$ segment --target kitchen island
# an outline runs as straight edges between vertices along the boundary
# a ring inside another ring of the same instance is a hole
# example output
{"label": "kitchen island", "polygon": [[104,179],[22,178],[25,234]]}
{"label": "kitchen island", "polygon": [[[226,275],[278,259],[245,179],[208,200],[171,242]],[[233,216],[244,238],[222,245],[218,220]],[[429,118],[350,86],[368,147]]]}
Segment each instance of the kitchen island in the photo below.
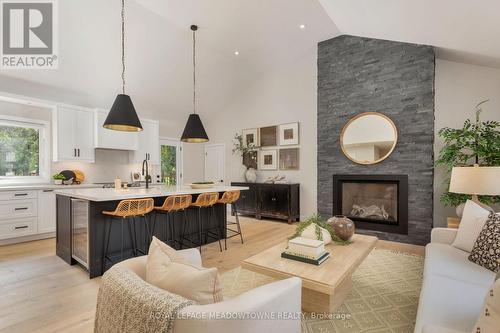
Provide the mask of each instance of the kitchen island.
{"label": "kitchen island", "polygon": [[[104,267],[102,260],[105,244],[105,225],[108,218],[101,211],[113,211],[121,200],[145,198],[153,198],[156,206],[161,206],[166,197],[173,195],[191,194],[194,202],[200,193],[211,192],[217,192],[221,194],[226,191],[235,190],[247,190],[247,187],[225,186],[218,186],[207,189],[193,189],[186,187],[159,186],[147,189],[143,188],[114,189],[106,188],[71,189],[55,191],[57,209],[56,254],[70,265],[79,264],[88,270],[90,278],[101,276],[110,266],[109,260]],[[173,234],[170,228],[167,228],[165,215],[160,214],[157,216],[153,234],[161,240],[172,239],[180,240],[180,233],[184,223],[182,214],[174,214],[173,224],[177,226]],[[120,255],[121,235],[121,223],[111,223],[111,235],[108,253],[114,259],[118,259]],[[218,223],[222,233],[221,237],[225,238],[227,210],[226,205],[217,204],[214,209],[216,218],[212,217],[211,224]],[[124,234],[123,238],[124,250],[124,258],[133,257],[133,245],[131,241],[131,229],[128,224],[124,222]],[[195,234],[198,228],[197,209],[188,209],[186,230],[187,234]],[[136,235],[139,240],[146,239],[146,225],[143,219],[135,219]],[[202,209],[203,228],[206,227],[209,215],[208,210]],[[202,244],[218,240],[210,237],[202,240]],[[154,212],[147,216],[150,226],[154,218]],[[184,241],[185,247],[191,247],[195,245]],[[146,244],[138,242],[138,246],[144,248]],[[199,241],[194,235],[195,242]]]}

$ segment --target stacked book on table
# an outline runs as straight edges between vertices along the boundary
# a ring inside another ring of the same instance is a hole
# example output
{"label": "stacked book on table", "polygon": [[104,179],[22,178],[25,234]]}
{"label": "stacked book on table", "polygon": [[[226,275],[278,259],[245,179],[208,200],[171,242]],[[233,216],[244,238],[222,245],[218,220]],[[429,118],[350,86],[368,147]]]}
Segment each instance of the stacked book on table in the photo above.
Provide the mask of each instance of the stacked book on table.
{"label": "stacked book on table", "polygon": [[297,237],[288,241],[288,245],[284,252],[282,252],[281,257],[315,265],[319,265],[327,259],[328,259],[330,255],[325,249],[324,242],[319,240],[305,238],[303,237]]}

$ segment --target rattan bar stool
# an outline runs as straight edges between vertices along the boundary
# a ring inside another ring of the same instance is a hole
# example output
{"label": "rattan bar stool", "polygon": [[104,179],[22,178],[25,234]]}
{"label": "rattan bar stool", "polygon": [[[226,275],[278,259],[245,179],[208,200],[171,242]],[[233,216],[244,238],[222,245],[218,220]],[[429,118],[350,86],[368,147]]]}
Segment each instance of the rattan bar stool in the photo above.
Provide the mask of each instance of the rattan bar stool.
{"label": "rattan bar stool", "polygon": [[[226,237],[224,238],[225,248],[227,251],[227,238],[231,238],[239,235],[241,239],[241,243],[244,243],[240,224],[238,215],[236,202],[240,196],[240,190],[235,190],[233,191],[226,191],[222,196],[217,202],[217,204],[231,204],[232,208],[232,211],[234,214],[236,222],[230,222],[226,220]],[[233,229],[227,226],[230,225],[236,225],[236,230]],[[227,231],[234,233],[229,236],[227,235]]]}
{"label": "rattan bar stool", "polygon": [[[101,213],[109,217],[106,222],[105,229],[105,243],[102,261],[102,269],[104,272],[105,266],[105,261],[108,260],[114,264],[110,258],[108,252],[113,220],[117,220],[121,222],[121,240],[120,261],[123,260],[124,230],[124,220],[128,220],[130,238],[133,248],[133,252],[134,256],[137,256],[138,249],[135,228],[135,219],[136,217],[145,219],[146,236],[147,237],[145,249],[151,240],[152,235],[149,231],[146,215],[153,210],[154,202],[152,198],[148,198],[144,199],[133,199],[120,201],[114,211],[104,211]],[[147,251],[139,251],[144,254]],[[134,223],[133,227],[131,223]]]}
{"label": "rattan bar stool", "polygon": [[[198,239],[199,243],[193,242],[190,237],[189,239],[185,237],[185,232],[186,224],[184,224],[181,240],[189,240],[193,244],[199,247],[200,253],[202,249],[203,230],[202,225],[201,210],[204,208],[209,209],[207,228],[205,233],[208,239],[208,235],[211,215],[215,215],[214,205],[216,204],[219,197],[219,194],[216,192],[208,192],[199,194],[195,202],[191,203],[189,207],[198,208]],[[222,247],[220,238],[220,229],[221,228],[217,227],[217,232],[220,250],[222,252]]]}
{"label": "rattan bar stool", "polygon": [[153,225],[153,231],[156,224],[156,220],[157,214],[161,214],[165,215],[166,219],[165,232],[165,242],[169,242],[168,236],[169,232],[171,236],[171,246],[176,248],[176,241],[182,249],[182,237],[179,241],[175,239],[175,225],[174,220],[176,212],[177,213],[183,212],[184,222],[183,220],[184,226],[187,222],[187,217],[186,210],[192,202],[192,196],[189,194],[186,195],[176,195],[167,197],[162,205],[158,207],[154,207],[154,211],[155,213]]}

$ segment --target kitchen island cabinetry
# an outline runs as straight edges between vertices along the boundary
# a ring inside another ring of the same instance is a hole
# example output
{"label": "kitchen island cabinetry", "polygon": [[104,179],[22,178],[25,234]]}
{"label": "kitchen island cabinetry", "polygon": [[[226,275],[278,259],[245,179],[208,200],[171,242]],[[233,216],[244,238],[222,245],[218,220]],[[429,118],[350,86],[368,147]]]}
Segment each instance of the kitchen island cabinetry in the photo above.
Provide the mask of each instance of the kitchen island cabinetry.
{"label": "kitchen island cabinetry", "polygon": [[[128,199],[153,198],[156,206],[161,206],[166,197],[173,195],[191,194],[194,202],[200,193],[209,192],[217,192],[221,195],[224,191],[235,190],[246,191],[247,187],[218,186],[213,188],[196,190],[188,188],[159,186],[146,189],[142,188],[138,189],[129,188],[120,190],[103,188],[97,189],[91,189],[56,191],[57,203],[57,229],[56,254],[69,264],[79,264],[87,269],[91,278],[102,275],[110,266],[109,260],[104,267],[102,260],[104,249],[105,225],[108,219],[101,211],[113,211],[121,200]],[[172,239],[181,240],[181,232],[184,227],[183,214],[174,214],[172,223],[176,226],[174,234],[167,226],[165,215],[158,215],[155,222],[154,235],[161,240]],[[226,205],[219,204],[215,206],[215,217],[209,214],[210,209],[201,209],[202,229],[207,229],[209,217],[211,227],[218,225],[222,233],[221,239],[225,238],[226,228]],[[110,243],[108,253],[114,261],[119,259],[121,243],[121,223],[114,221],[111,225]],[[193,234],[193,240],[197,242],[198,218],[198,209],[187,209],[188,222],[186,226],[186,234]],[[144,248],[146,244],[146,225],[144,219],[135,218],[135,228],[139,248]],[[125,223],[123,242],[125,259],[133,256],[133,248],[130,235],[131,230]],[[151,226],[154,219],[154,212],[146,216]],[[202,243],[217,241],[216,239],[202,237]],[[195,245],[184,242],[187,248]]]}

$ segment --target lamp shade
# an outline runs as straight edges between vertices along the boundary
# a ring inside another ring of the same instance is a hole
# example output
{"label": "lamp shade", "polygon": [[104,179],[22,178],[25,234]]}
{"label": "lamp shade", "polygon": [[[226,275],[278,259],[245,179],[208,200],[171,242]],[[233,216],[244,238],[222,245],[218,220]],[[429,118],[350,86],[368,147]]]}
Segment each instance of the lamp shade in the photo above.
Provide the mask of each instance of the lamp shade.
{"label": "lamp shade", "polygon": [[207,135],[201,120],[198,114],[190,114],[182,135],[181,140],[182,142],[193,143],[201,143],[209,141],[209,139]]}
{"label": "lamp shade", "polygon": [[472,167],[453,167],[451,177],[449,191],[455,193],[478,195],[500,195],[500,167],[486,167],[474,166]]}
{"label": "lamp shade", "polygon": [[131,132],[137,132],[143,130],[142,126],[130,97],[125,94],[118,94],[104,123],[102,127],[113,130]]}

